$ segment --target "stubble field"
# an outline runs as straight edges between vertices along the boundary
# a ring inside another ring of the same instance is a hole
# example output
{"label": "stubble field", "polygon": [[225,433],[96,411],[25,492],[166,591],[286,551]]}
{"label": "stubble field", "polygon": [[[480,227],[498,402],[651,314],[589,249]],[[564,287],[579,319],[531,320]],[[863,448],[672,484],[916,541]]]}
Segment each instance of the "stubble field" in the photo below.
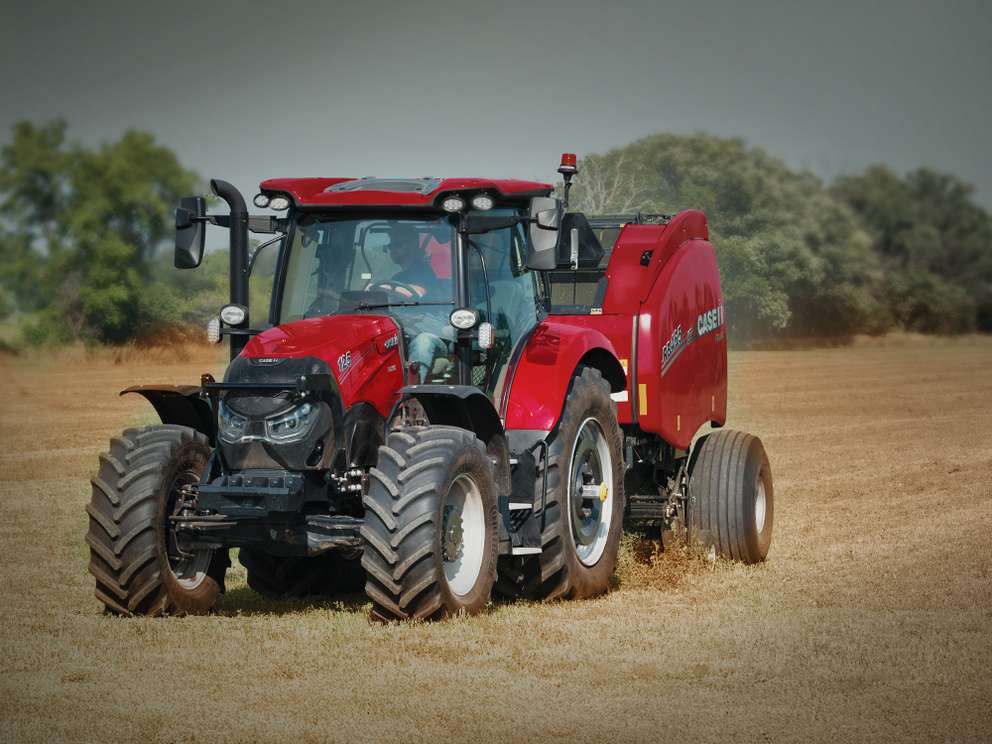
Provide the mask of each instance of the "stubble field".
{"label": "stubble field", "polygon": [[369,625],[361,599],[283,603],[264,600],[247,589],[237,560],[218,613],[207,618],[121,619],[102,615],[86,568],[85,517],[89,477],[109,437],[127,425],[154,421],[143,400],[115,392],[138,382],[196,382],[203,371],[219,371],[221,360],[200,351],[185,361],[171,360],[168,352],[114,358],[68,351],[56,357],[0,358],[0,507],[0,741],[97,742],[537,741],[608,742],[645,741],[989,741],[992,729],[992,339],[927,340],[903,337],[822,350],[738,352],[731,355],[731,425],[762,437],[776,478],[775,536],[767,564],[750,568],[668,554],[651,564],[637,563],[628,547],[615,591],[598,600],[547,605],[497,605],[481,616],[425,625]]}

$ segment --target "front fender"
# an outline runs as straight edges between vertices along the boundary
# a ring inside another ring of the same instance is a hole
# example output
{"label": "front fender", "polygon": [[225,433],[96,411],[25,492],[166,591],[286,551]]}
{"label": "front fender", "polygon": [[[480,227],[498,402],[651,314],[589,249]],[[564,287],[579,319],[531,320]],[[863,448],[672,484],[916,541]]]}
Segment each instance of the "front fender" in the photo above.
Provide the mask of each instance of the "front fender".
{"label": "front fender", "polygon": [[215,441],[216,427],[212,410],[208,402],[200,397],[201,387],[197,385],[142,385],[130,387],[120,392],[121,396],[132,393],[141,395],[153,406],[162,423],[186,426],[194,429],[206,435],[213,445]]}
{"label": "front fender", "polygon": [[549,432],[556,424],[561,414],[571,381],[578,366],[583,364],[600,369],[614,393],[626,390],[626,377],[613,345],[603,333],[593,328],[583,327],[548,318],[539,325],[529,339],[517,365],[503,402],[505,426],[507,430],[520,429]]}

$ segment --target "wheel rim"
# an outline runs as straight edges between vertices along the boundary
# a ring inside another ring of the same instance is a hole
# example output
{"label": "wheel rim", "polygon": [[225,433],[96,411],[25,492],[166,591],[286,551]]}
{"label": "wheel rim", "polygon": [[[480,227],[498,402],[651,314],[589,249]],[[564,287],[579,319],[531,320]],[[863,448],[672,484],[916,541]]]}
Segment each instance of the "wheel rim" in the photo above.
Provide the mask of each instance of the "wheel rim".
{"label": "wheel rim", "polygon": [[184,508],[181,492],[183,486],[199,482],[199,475],[194,471],[188,470],[179,474],[170,488],[167,505],[166,547],[169,569],[178,584],[184,588],[190,590],[197,588],[206,578],[212,556],[213,550],[201,550],[190,553],[180,549],[174,524],[167,516],[178,516]]}
{"label": "wheel rim", "polygon": [[459,596],[467,595],[474,587],[481,571],[485,549],[485,514],[481,493],[475,481],[468,474],[461,474],[451,483],[442,505],[442,556],[445,578],[452,593]]}
{"label": "wheel rim", "polygon": [[613,512],[613,465],[608,443],[602,429],[597,421],[591,417],[582,422],[571,453],[568,501],[568,509],[571,532],[579,560],[586,566],[595,565],[603,555],[609,535]]}
{"label": "wheel rim", "polygon": [[766,515],[766,495],[764,481],[759,475],[757,479],[754,512],[754,517],[756,530],[759,534],[763,531]]}

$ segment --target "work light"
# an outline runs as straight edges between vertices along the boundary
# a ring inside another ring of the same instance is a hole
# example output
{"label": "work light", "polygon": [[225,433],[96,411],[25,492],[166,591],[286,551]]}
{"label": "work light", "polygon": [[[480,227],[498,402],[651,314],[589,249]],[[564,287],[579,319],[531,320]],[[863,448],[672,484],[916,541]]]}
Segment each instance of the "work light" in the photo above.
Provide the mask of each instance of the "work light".
{"label": "work light", "polygon": [[290,205],[290,201],[288,197],[284,196],[275,196],[269,200],[268,207],[277,211],[282,211],[288,209]]}
{"label": "work light", "polygon": [[259,193],[254,197],[253,201],[254,205],[260,208],[264,208],[268,207],[270,203],[270,199],[267,195],[263,193]]}
{"label": "work light", "polygon": [[450,213],[461,211],[465,206],[465,200],[460,196],[456,195],[452,195],[445,198],[442,203],[442,208],[446,211]]}
{"label": "work light", "polygon": [[468,330],[475,326],[479,318],[478,314],[475,310],[468,308],[459,308],[452,312],[449,319],[452,326],[461,330]]}
{"label": "work light", "polygon": [[493,198],[487,194],[480,194],[473,197],[471,201],[473,207],[479,210],[489,210],[493,208],[494,204]]}

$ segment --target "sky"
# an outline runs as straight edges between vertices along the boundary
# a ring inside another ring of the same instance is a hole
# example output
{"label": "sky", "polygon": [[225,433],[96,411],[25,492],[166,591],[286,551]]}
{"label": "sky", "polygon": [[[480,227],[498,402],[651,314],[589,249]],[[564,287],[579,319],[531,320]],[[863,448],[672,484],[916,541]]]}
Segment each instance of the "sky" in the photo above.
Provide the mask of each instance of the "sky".
{"label": "sky", "polygon": [[250,200],[262,178],[284,176],[488,176],[553,180],[560,152],[598,153],[659,131],[694,132],[740,137],[826,179],[882,161],[900,172],[923,165],[946,170],[976,185],[979,202],[992,204],[992,2],[964,0],[942,2],[665,2],[507,1],[499,2],[238,2],[16,3],[0,0],[0,143],[9,141],[14,121],[65,118],[72,138],[90,145],[112,140],[131,128],[149,130],[200,175],[233,181]]}

